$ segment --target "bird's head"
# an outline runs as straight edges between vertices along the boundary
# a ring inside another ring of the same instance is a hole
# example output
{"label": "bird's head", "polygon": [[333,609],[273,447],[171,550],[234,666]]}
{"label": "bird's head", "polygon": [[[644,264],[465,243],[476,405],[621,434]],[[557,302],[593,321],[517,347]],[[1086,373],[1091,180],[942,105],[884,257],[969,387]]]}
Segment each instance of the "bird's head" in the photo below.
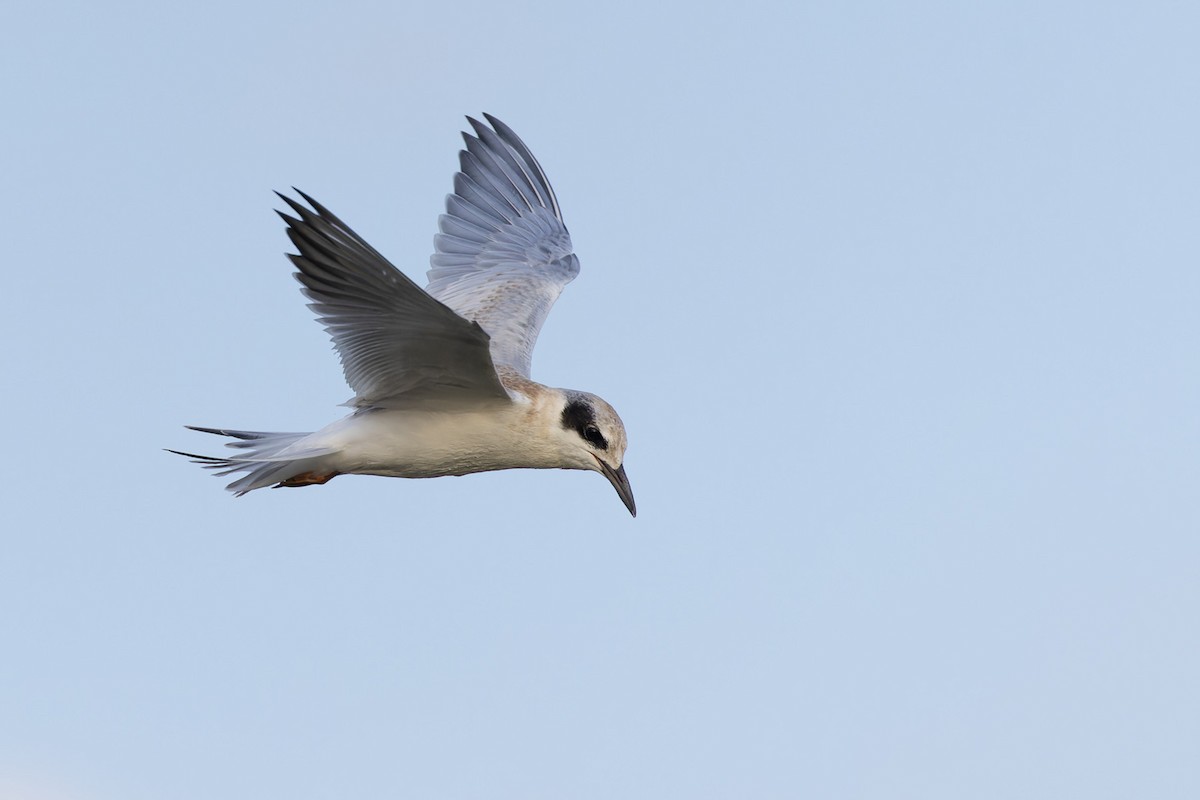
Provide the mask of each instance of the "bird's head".
{"label": "bird's head", "polygon": [[624,425],[612,406],[599,397],[585,392],[565,391],[558,423],[557,437],[571,468],[597,471],[609,480],[632,515],[636,517],[636,507],[631,487],[623,466],[623,462],[627,441]]}

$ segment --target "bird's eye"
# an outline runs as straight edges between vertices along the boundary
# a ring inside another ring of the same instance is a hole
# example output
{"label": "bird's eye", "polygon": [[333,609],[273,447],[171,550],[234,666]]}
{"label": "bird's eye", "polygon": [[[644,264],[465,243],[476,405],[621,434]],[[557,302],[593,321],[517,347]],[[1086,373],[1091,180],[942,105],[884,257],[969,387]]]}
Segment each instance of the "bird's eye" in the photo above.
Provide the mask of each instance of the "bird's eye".
{"label": "bird's eye", "polygon": [[584,439],[590,443],[601,449],[607,449],[607,442],[596,425],[592,424],[588,424],[584,426],[582,433]]}

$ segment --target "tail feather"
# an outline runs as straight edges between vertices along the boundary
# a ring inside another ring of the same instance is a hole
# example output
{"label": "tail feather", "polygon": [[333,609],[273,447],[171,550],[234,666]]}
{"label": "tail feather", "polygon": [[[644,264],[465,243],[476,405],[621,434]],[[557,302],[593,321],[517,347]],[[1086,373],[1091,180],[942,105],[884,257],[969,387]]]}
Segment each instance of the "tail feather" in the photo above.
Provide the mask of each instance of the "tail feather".
{"label": "tail feather", "polygon": [[325,481],[308,477],[320,473],[334,476],[321,463],[323,458],[337,451],[331,448],[309,447],[294,447],[298,442],[311,434],[304,433],[260,432],[185,426],[192,430],[230,437],[236,441],[225,442],[226,446],[247,450],[233,457],[221,457],[202,455],[175,450],[168,451],[188,458],[220,477],[240,472],[248,473],[225,487],[239,496],[255,489],[271,486],[304,485]]}

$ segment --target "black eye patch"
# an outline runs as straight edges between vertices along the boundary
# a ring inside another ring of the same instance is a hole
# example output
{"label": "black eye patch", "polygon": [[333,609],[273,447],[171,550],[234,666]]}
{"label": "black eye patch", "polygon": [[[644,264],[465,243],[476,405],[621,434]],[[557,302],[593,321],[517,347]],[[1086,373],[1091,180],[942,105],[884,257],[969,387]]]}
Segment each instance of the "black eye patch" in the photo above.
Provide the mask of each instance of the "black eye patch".
{"label": "black eye patch", "polygon": [[594,409],[584,400],[573,400],[567,404],[562,413],[562,424],[565,429],[576,431],[583,439],[599,449],[606,450],[609,444],[595,423]]}

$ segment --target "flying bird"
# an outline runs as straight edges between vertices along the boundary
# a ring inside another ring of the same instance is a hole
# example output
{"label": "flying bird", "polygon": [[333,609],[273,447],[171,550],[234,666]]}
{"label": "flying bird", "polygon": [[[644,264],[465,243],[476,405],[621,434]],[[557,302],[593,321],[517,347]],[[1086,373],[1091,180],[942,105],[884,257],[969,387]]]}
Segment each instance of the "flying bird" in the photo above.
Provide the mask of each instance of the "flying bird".
{"label": "flying bird", "polygon": [[311,307],[331,337],[354,396],[348,416],[312,433],[261,432],[186,426],[193,430],[230,437],[238,454],[219,458],[176,451],[222,476],[245,472],[226,487],[239,496],[261,487],[295,487],[322,484],[343,473],[423,478],[516,468],[592,470],[606,477],[633,516],[637,508],[623,464],[627,441],[624,425],[612,406],[592,393],[545,386],[531,379],[531,358],[538,333],[554,302],[580,269],[556,196],[542,168],[522,140],[505,123],[485,113],[486,124],[467,117],[474,134],[464,133],[459,170],[439,222],[426,289],[421,289],[336,216],[299,189],[303,203],[280,194],[293,215],[280,211],[297,254],[288,254]]}

